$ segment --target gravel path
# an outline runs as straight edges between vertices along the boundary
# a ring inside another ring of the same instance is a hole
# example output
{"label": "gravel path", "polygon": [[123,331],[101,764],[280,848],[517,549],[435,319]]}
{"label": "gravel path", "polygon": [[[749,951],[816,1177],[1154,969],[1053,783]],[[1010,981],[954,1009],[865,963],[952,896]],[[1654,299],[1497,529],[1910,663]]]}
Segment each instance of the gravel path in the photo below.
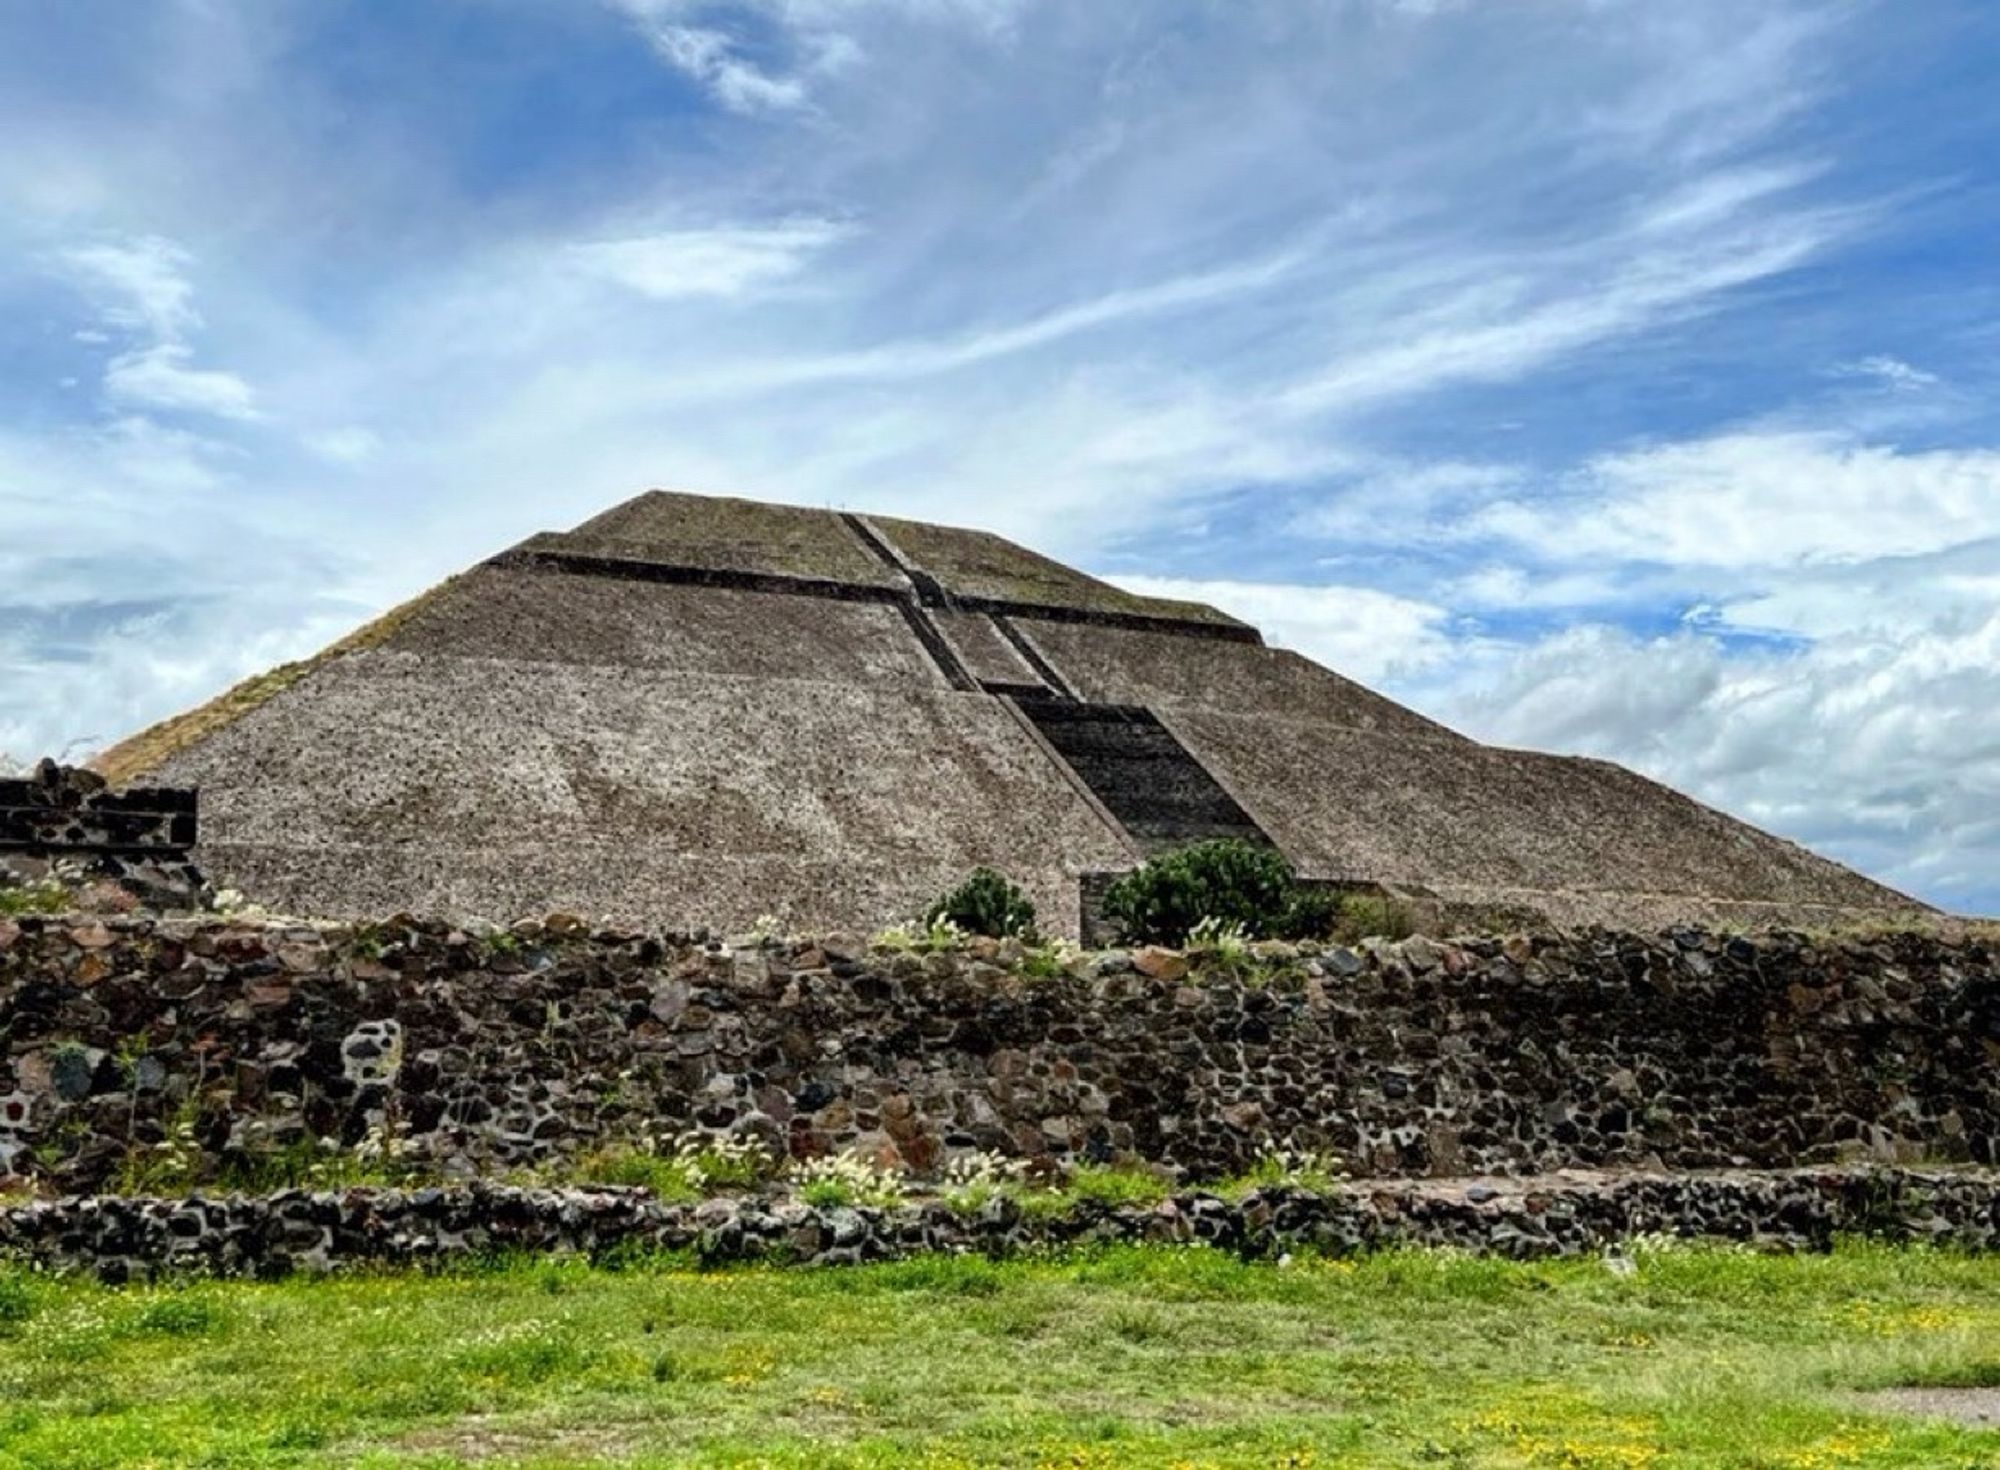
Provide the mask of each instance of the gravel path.
{"label": "gravel path", "polygon": [[1859,1395],[1860,1402],[1872,1409],[1921,1417],[1946,1419],[1970,1426],[2000,1429],[2000,1387],[1953,1388],[1939,1387],[1910,1387],[1883,1390]]}

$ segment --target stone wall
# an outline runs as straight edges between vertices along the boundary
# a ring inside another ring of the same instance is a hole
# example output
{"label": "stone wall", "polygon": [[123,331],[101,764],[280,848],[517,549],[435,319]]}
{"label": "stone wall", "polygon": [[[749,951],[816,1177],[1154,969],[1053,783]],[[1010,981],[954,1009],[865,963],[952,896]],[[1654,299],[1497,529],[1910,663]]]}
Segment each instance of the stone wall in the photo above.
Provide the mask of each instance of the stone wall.
{"label": "stone wall", "polygon": [[27,777],[0,779],[0,848],[41,852],[185,852],[196,840],[197,794],[190,789],[142,788],[113,792],[94,773],[44,760]]}
{"label": "stone wall", "polygon": [[205,888],[188,855],[197,838],[197,792],[184,788],[138,787],[115,792],[94,772],[42,760],[27,777],[0,779],[0,888],[52,878],[102,880],[155,906],[192,907]]}
{"label": "stone wall", "polygon": [[361,1265],[412,1266],[517,1253],[563,1252],[602,1258],[630,1252],[686,1251],[711,1264],[758,1260],[817,1265],[858,1264],[926,1252],[1005,1254],[1109,1243],[1198,1244],[1265,1259],[1303,1248],[1336,1255],[1399,1246],[1451,1247],[1518,1258],[1580,1254],[1663,1237],[1738,1242],[1768,1249],[1825,1249],[1840,1234],[1979,1250],[2000,1248],[2000,1181],[1990,1175],[1886,1168],[1552,1180],[1447,1189],[1407,1182],[1336,1188],[1322,1193],[1267,1188],[1234,1200],[1193,1192],[1148,1205],[1083,1204],[1060,1216],[1026,1215],[1005,1196],[964,1214],[934,1200],[889,1209],[817,1208],[787,1199],[719,1198],[696,1205],[665,1204],[640,1191],[524,1189],[484,1184],[449,1189],[298,1191],[248,1198],[63,1198],[0,1211],[0,1258],[52,1270],[82,1270],[116,1281],[185,1273],[280,1275]]}
{"label": "stone wall", "polygon": [[350,928],[133,916],[0,920],[0,1167],[70,1191],[103,1188],[174,1129],[207,1169],[322,1137],[350,1147],[385,1125],[423,1167],[448,1178],[561,1160],[604,1142],[696,1130],[753,1133],[797,1157],[854,1147],[927,1174],[955,1151],[978,1148],[1057,1161],[1138,1157],[1205,1179],[1244,1167],[1268,1140],[1335,1151],[1358,1176],[1424,1176],[1626,1165],[1782,1167],[1865,1158],[1995,1163],[2000,1129],[2000,974],[1985,942],[1904,935],[1839,941],[1609,933],[1332,947],[1265,946],[1238,964],[1156,950],[1086,954],[1053,978],[1024,973],[1019,945],[977,940],[954,954],[890,954],[844,938],[756,946],[600,932],[559,916],[489,937],[408,919]]}

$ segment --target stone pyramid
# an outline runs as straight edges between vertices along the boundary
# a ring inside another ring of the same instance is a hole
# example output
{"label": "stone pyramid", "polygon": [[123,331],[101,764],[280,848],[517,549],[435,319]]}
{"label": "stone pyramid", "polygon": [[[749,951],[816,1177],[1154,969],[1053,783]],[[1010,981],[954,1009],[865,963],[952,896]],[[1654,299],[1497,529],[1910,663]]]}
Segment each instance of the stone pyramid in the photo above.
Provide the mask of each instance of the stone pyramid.
{"label": "stone pyramid", "polygon": [[565,532],[537,535],[454,578],[307,661],[273,671],[109,749],[95,763],[112,781],[200,787],[200,859],[212,878],[282,911],[341,918],[411,911],[502,921],[558,908],[663,928],[742,930],[767,915],[794,929],[870,929],[908,917],[978,863],[999,867],[1027,887],[1052,932],[1078,933],[1101,878],[1191,839],[1226,834],[1276,844],[1307,878],[1407,894],[1464,923],[1485,915],[1646,927],[1683,922],[1807,926],[1922,909],[1907,897],[1610,763],[1481,745],[1288,651],[1213,608],[1134,596],[992,535],[913,521],[652,491]]}

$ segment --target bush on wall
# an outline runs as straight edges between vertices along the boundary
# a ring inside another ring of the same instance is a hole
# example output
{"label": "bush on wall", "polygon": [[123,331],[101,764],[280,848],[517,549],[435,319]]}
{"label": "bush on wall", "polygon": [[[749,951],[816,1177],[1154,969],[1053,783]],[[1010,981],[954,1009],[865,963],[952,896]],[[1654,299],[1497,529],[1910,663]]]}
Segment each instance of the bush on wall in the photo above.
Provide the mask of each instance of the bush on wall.
{"label": "bush on wall", "polygon": [[1289,862],[1277,850],[1236,839],[1217,839],[1191,844],[1156,857],[1114,882],[1105,894],[1104,911],[1128,942],[1182,945],[1190,932],[1206,920],[1225,926],[1238,926],[1251,937],[1273,937],[1281,931],[1295,892],[1295,878]]}
{"label": "bush on wall", "polygon": [[923,916],[927,928],[946,921],[966,933],[1002,938],[1009,937],[1031,938],[1035,932],[1037,914],[1032,903],[1018,886],[991,868],[978,867],[964,881],[935,900]]}
{"label": "bush on wall", "polygon": [[1354,941],[1371,935],[1404,938],[1415,930],[1410,913],[1393,899],[1371,894],[1347,893],[1300,883],[1288,861],[1274,849],[1235,839],[1217,839],[1191,844],[1154,858],[1112,884],[1104,899],[1104,915],[1117,925],[1124,942],[1184,946],[1197,927],[1238,928],[1246,937]]}

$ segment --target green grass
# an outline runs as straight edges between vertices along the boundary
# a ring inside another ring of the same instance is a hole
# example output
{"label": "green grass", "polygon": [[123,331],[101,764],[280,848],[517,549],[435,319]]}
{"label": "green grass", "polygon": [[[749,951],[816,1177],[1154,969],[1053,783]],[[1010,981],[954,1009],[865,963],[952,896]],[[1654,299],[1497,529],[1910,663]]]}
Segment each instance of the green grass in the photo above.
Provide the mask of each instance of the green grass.
{"label": "green grass", "polygon": [[33,916],[53,916],[68,912],[73,896],[59,883],[39,882],[21,886],[0,888],[0,918],[13,918]]}
{"label": "green grass", "polygon": [[1526,1265],[1413,1251],[1278,1267],[1199,1250],[1127,1249],[1006,1265],[952,1257],[849,1270],[750,1269],[704,1274],[664,1260],[604,1271],[575,1264],[521,1263],[462,1273],[115,1289],[0,1270],[0,1466],[516,1465],[1059,1466],[1765,1467],[1769,1470],[2000,1466],[2000,1435],[1867,1415],[1844,1395],[1904,1381],[1979,1385],[2000,1380],[2000,1259],[1852,1245],[1827,1256],[1763,1257],[1702,1249],[1643,1254],[1629,1277],[1593,1261]]}
{"label": "green grass", "polygon": [[1114,1166],[1083,1163],[1072,1166],[1058,1188],[1008,1188],[1029,1218],[1052,1219],[1070,1214],[1080,1203],[1099,1203],[1111,1206],[1152,1205],[1166,1198],[1172,1189],[1164,1178],[1140,1166]]}

